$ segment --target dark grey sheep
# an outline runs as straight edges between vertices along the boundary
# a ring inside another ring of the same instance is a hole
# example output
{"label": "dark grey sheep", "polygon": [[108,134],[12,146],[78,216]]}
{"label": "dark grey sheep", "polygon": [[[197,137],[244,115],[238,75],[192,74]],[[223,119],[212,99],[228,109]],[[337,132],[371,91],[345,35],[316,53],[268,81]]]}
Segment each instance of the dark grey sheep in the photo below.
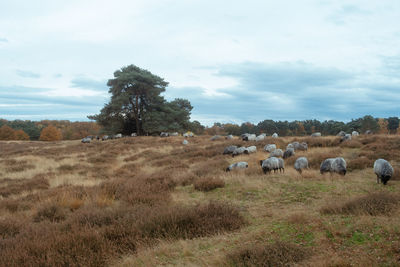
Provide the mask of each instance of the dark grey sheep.
{"label": "dark grey sheep", "polygon": [[377,183],[381,182],[380,181],[385,185],[387,184],[388,180],[392,177],[394,173],[394,169],[393,168],[389,162],[383,159],[377,159],[374,164],[374,167],[373,165],[374,172],[377,176]]}
{"label": "dark grey sheep", "polygon": [[306,157],[300,157],[298,158],[297,158],[294,164],[294,168],[300,173],[302,173],[303,168],[304,169],[308,169],[309,168],[308,165],[308,161]]}
{"label": "dark grey sheep", "polygon": [[295,152],[293,148],[290,148],[286,149],[286,150],[283,155],[284,160],[285,159],[295,155]]}
{"label": "dark grey sheep", "polygon": [[243,169],[248,168],[248,163],[246,162],[239,162],[232,164],[227,167],[226,172],[232,171],[234,169]]}
{"label": "dark grey sheep", "polygon": [[232,157],[239,155],[244,153],[246,149],[246,147],[239,147],[235,149],[232,154]]}
{"label": "dark grey sheep", "polygon": [[322,162],[320,166],[320,173],[323,174],[327,172],[331,173],[337,173],[341,175],[345,175],[346,173],[346,162],[342,157],[339,157],[335,158],[329,158]]}
{"label": "dark grey sheep", "polygon": [[90,143],[91,142],[91,138],[87,137],[84,138],[80,141],[83,143]]}
{"label": "dark grey sheep", "polygon": [[260,160],[260,164],[263,170],[264,174],[271,173],[271,172],[273,169],[275,173],[279,168],[279,162],[278,158],[274,157],[271,157],[264,160]]}
{"label": "dark grey sheep", "polygon": [[337,135],[337,136],[341,136],[342,137],[346,135],[346,132],[342,131],[340,131]]}
{"label": "dark grey sheep", "polygon": [[345,136],[341,137],[340,143],[341,142],[347,141],[352,139],[352,135],[350,134],[345,134]]}
{"label": "dark grey sheep", "polygon": [[232,154],[235,150],[236,149],[239,147],[232,145],[230,146],[229,146],[225,148],[223,153],[224,155],[227,154]]}

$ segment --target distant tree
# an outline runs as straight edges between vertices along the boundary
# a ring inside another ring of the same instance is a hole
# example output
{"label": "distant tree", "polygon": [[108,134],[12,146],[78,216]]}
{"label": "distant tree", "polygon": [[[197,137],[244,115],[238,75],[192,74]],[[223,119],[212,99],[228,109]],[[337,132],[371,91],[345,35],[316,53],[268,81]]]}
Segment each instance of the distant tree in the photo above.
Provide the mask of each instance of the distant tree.
{"label": "distant tree", "polygon": [[204,132],[205,127],[202,125],[201,124],[199,121],[196,120],[192,122],[189,122],[189,126],[188,129],[194,133],[194,134],[199,135],[203,134]]}
{"label": "distant tree", "polygon": [[155,133],[163,131],[178,131],[189,127],[189,118],[192,107],[189,101],[184,99],[176,99],[170,102],[166,101],[161,95],[165,90],[168,84],[164,79],[134,65],[129,65],[114,72],[114,79],[110,79],[107,84],[110,88],[111,98],[110,102],[106,104],[99,114],[87,118],[95,120],[104,127],[104,131],[109,132],[121,132],[127,134],[135,132],[139,135],[145,133]]}
{"label": "distant tree", "polygon": [[241,134],[240,127],[239,125],[230,123],[225,123],[227,124],[223,124],[222,126],[227,134],[237,135],[237,136]]}
{"label": "distant tree", "polygon": [[51,125],[49,125],[41,131],[41,134],[39,140],[42,141],[55,141],[62,140],[62,135],[61,130]]}
{"label": "distant tree", "polygon": [[[272,120],[266,120],[259,122],[257,125],[257,132],[262,133],[266,133],[267,135],[271,135],[276,132],[278,132],[278,128],[276,126],[275,122]],[[247,132],[242,130],[242,133],[246,133]],[[248,133],[252,133],[251,131],[247,131]],[[241,127],[242,129],[243,127],[243,123]],[[246,127],[249,128],[251,127]]]}
{"label": "distant tree", "polygon": [[365,115],[361,120],[361,129],[360,129],[363,134],[365,131],[370,130],[375,133],[379,131],[379,125],[377,119],[376,119],[370,115]]}
{"label": "distant tree", "polygon": [[14,132],[15,140],[30,140],[29,135],[26,133],[21,129],[17,130]]}
{"label": "distant tree", "polygon": [[399,118],[397,117],[389,117],[387,121],[388,121],[388,123],[387,127],[390,133],[392,134],[396,133],[398,128],[399,128]]}
{"label": "distant tree", "polygon": [[295,130],[297,132],[295,132],[297,136],[302,136],[306,134],[306,133],[303,123],[299,122],[298,121],[297,126]]}
{"label": "distant tree", "polygon": [[0,140],[15,140],[15,132],[12,128],[7,125],[2,125],[4,126],[0,127]]}
{"label": "distant tree", "polygon": [[387,134],[388,132],[388,123],[387,119],[381,118],[379,118],[378,121],[379,129],[378,133],[383,134]]}

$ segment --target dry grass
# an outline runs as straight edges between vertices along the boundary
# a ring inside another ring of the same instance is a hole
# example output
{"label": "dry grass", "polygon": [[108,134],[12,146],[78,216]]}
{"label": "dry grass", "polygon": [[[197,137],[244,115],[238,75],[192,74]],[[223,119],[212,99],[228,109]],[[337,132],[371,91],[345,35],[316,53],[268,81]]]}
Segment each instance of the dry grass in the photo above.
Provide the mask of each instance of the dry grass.
{"label": "dry grass", "polygon": [[240,247],[235,251],[228,255],[228,260],[231,266],[239,267],[274,266],[289,266],[293,264],[298,263],[310,257],[311,254],[309,250],[296,245],[285,242],[278,242],[271,244],[261,244],[244,246]]}
{"label": "dry grass", "polygon": [[[350,264],[362,266],[366,264],[388,266],[398,266],[400,235],[400,217],[398,192],[400,188],[400,137],[383,136],[361,136],[349,142],[340,143],[338,137],[323,137],[319,138],[299,137],[269,138],[260,142],[246,142],[236,139],[211,142],[209,136],[191,138],[189,147],[181,145],[182,137],[163,138],[153,137],[141,137],[82,144],[78,141],[56,142],[0,142],[0,250],[0,266],[112,266],[218,266],[237,265],[241,266],[266,265],[334,266]],[[296,151],[296,156],[285,160],[285,172],[264,175],[259,165],[259,160],[267,158],[269,154],[262,150],[266,143],[274,143],[283,150],[292,141],[309,142],[309,151]],[[323,158],[343,156],[349,165],[346,177],[320,176],[319,167]],[[372,169],[373,161],[380,156],[390,161],[395,169],[395,174],[386,187],[378,184]],[[221,154],[227,145],[249,146],[257,145],[257,153],[235,157]],[[293,168],[294,161],[301,156],[308,157],[310,168],[299,175]],[[225,173],[226,166],[237,161],[247,161],[250,167],[245,170]],[[234,262],[229,260],[230,254],[236,257]]]}
{"label": "dry grass", "polygon": [[374,216],[381,215],[391,215],[394,210],[397,209],[400,202],[400,195],[384,192],[379,192],[377,193],[372,193],[365,196],[355,198],[339,204],[335,202],[330,203],[321,209],[321,212],[325,214],[342,214],[365,215],[370,215]]}
{"label": "dry grass", "polygon": [[194,183],[194,187],[195,189],[200,191],[207,192],[217,188],[221,188],[225,186],[225,183],[223,179],[219,178],[207,177],[197,179]]}

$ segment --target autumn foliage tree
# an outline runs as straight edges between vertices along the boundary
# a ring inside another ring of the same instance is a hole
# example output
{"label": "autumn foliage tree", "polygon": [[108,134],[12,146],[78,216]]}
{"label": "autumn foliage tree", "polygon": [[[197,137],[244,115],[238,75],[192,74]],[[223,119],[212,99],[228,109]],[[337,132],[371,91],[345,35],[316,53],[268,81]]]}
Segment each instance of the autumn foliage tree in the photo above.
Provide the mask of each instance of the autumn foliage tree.
{"label": "autumn foliage tree", "polygon": [[15,140],[15,131],[10,127],[6,125],[2,125],[4,126],[0,127],[0,140]]}
{"label": "autumn foliage tree", "polygon": [[41,134],[39,140],[44,141],[55,141],[62,140],[62,135],[61,130],[51,125],[49,125],[41,131]]}
{"label": "autumn foliage tree", "polygon": [[29,135],[26,133],[21,129],[17,130],[14,133],[15,140],[30,140]]}

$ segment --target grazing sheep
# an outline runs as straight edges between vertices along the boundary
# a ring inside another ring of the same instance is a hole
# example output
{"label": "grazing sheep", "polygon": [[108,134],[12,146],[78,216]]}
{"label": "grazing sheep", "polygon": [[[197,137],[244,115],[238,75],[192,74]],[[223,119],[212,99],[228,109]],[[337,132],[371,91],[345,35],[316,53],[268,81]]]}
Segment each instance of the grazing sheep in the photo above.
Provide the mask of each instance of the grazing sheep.
{"label": "grazing sheep", "polygon": [[336,135],[338,136],[342,136],[342,137],[346,135],[346,132],[342,131],[341,131]]}
{"label": "grazing sheep", "polygon": [[257,147],[255,146],[250,146],[246,148],[244,152],[246,154],[254,153],[257,152]]}
{"label": "grazing sheep", "polygon": [[320,132],[314,132],[316,133],[312,133],[311,136],[314,137],[321,137],[322,136]]}
{"label": "grazing sheep", "polygon": [[109,139],[111,138],[107,135],[105,135],[102,137],[102,141],[104,141]]}
{"label": "grazing sheep", "polygon": [[122,134],[120,133],[117,134],[113,137],[116,139],[122,138]]}
{"label": "grazing sheep", "polygon": [[300,157],[297,159],[296,160],[294,164],[294,167],[296,170],[297,171],[301,174],[302,173],[302,169],[306,169],[310,168],[308,166],[308,161],[306,157]]}
{"label": "grazing sheep", "polygon": [[285,159],[295,155],[295,152],[293,148],[290,148],[286,149],[286,150],[283,155],[284,160]]}
{"label": "grazing sheep", "polygon": [[226,168],[226,172],[232,171],[234,169],[243,169],[248,168],[248,163],[246,162],[238,162],[230,165]]}
{"label": "grazing sheep", "polygon": [[359,136],[359,132],[355,131],[353,131],[351,135],[354,136]]}
{"label": "grazing sheep", "polygon": [[298,150],[307,151],[308,149],[308,144],[305,142],[303,142],[299,144],[298,149]]}
{"label": "grazing sheep", "polygon": [[377,183],[381,182],[380,181],[385,185],[387,184],[388,180],[392,177],[394,173],[394,169],[393,168],[389,162],[383,159],[377,159],[374,164],[374,167],[373,165],[374,172],[377,176]]}
{"label": "grazing sheep", "polygon": [[232,157],[239,155],[244,153],[246,149],[246,147],[239,147],[235,149],[232,154]]}
{"label": "grazing sheep", "polygon": [[345,136],[341,137],[340,143],[341,142],[347,141],[352,139],[352,135],[350,134],[345,134]]}
{"label": "grazing sheep", "polygon": [[224,138],[228,140],[229,140],[233,139],[233,135],[228,135]]}
{"label": "grazing sheep", "polygon": [[263,170],[264,174],[271,173],[272,170],[274,170],[274,174],[279,168],[279,162],[278,158],[274,157],[271,157],[264,160],[260,160],[260,164]]}
{"label": "grazing sheep", "polygon": [[257,136],[255,140],[256,141],[261,141],[265,139],[265,135],[262,134],[262,135]]}
{"label": "grazing sheep", "polygon": [[365,135],[369,135],[374,133],[370,130],[366,130],[365,133]]}
{"label": "grazing sheep", "polygon": [[160,135],[160,137],[168,137],[169,135],[169,133],[167,132],[161,132]]}
{"label": "grazing sheep", "polygon": [[270,153],[270,157],[283,157],[283,153],[284,154],[282,150],[283,149],[277,149],[275,150]]}
{"label": "grazing sheep", "polygon": [[267,144],[264,148],[264,150],[268,152],[272,152],[272,151],[276,150],[276,145],[274,144]]}
{"label": "grazing sheep", "polygon": [[83,143],[90,143],[91,142],[91,138],[87,137],[84,138],[80,141]]}
{"label": "grazing sheep", "polygon": [[239,147],[232,145],[230,146],[229,146],[225,148],[223,153],[224,155],[227,154],[231,154]]}
{"label": "grazing sheep", "polygon": [[243,141],[254,141],[256,140],[256,136],[255,134],[251,134],[245,133],[246,134],[242,134],[241,137]]}
{"label": "grazing sheep", "polygon": [[178,132],[173,132],[168,134],[171,136],[178,136],[179,135]]}
{"label": "grazing sheep", "polygon": [[280,172],[284,172],[284,160],[282,158],[278,158],[278,167]]}
{"label": "grazing sheep", "polygon": [[329,158],[322,162],[320,166],[320,173],[323,174],[327,172],[334,173],[332,172],[337,173],[341,175],[345,175],[346,173],[346,162],[342,157],[339,157],[335,158]]}
{"label": "grazing sheep", "polygon": [[183,137],[194,137],[194,136],[193,132],[189,131],[185,133],[184,132]]}
{"label": "grazing sheep", "polygon": [[287,149],[291,148],[294,149],[294,147],[293,143],[289,143],[286,148]]}
{"label": "grazing sheep", "polygon": [[131,137],[136,137],[137,135],[137,133],[133,133],[132,132]]}
{"label": "grazing sheep", "polygon": [[273,133],[275,134],[272,134],[272,138],[278,138],[278,134],[277,133]]}
{"label": "grazing sheep", "polygon": [[214,141],[220,139],[220,136],[219,135],[215,135],[209,140]]}
{"label": "grazing sheep", "polygon": [[182,144],[184,145],[188,145],[190,143],[186,140],[187,139],[183,140]]}

